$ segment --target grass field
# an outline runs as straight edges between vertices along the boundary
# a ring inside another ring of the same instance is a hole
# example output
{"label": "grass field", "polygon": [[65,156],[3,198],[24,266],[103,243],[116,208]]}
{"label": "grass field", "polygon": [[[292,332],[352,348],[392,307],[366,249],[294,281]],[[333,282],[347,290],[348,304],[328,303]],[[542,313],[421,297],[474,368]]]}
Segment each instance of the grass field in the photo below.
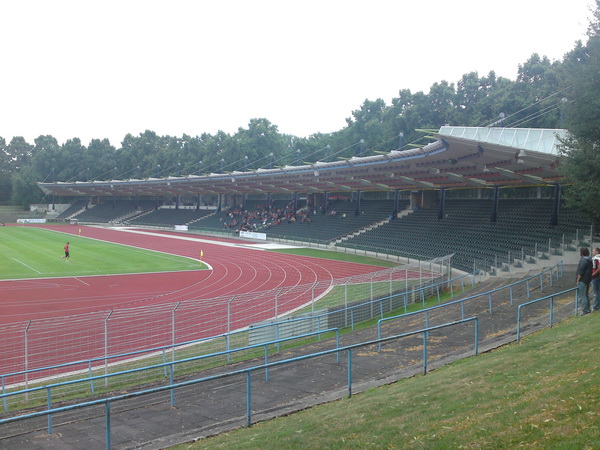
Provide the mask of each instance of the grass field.
{"label": "grass field", "polygon": [[397,262],[379,259],[360,255],[356,255],[349,253],[344,253],[333,251],[308,248],[297,248],[295,249],[281,249],[269,250],[271,251],[296,255],[313,257],[348,262],[352,262],[383,267],[395,267],[401,265]]}
{"label": "grass field", "polygon": [[573,318],[553,328],[531,335],[517,344],[512,344],[486,354],[462,360],[429,373],[382,387],[372,389],[362,394],[305,410],[292,415],[257,424],[212,438],[174,447],[178,449],[224,448],[231,449],[253,448],[270,449],[288,448],[362,449],[367,448],[390,449],[403,448],[418,449],[485,448],[503,449],[518,448],[586,449],[597,448],[600,441],[600,359],[598,355],[598,336],[600,332],[600,312],[581,318]]}
{"label": "grass field", "polygon": [[[90,239],[83,236],[75,236],[33,227],[0,227],[0,279],[16,279],[136,273],[198,270],[207,268],[197,260]],[[71,257],[68,263],[64,257],[64,244],[69,241]]]}

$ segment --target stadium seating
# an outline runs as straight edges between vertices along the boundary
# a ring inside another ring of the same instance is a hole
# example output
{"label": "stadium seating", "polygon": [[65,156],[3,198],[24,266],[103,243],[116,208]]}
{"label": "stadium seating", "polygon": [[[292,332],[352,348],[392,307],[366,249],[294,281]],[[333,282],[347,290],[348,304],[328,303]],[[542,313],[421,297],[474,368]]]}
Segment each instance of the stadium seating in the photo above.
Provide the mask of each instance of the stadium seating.
{"label": "stadium seating", "polygon": [[101,203],[87,209],[75,217],[77,219],[82,222],[103,223],[121,222],[132,217],[137,213],[151,208],[155,203],[148,201],[143,202],[131,200],[121,200],[113,202],[110,201]]}
{"label": "stadium seating", "polygon": [[75,202],[64,211],[55,218],[60,219],[66,219],[84,209],[87,204],[87,199],[82,199],[84,200],[79,200]]}
{"label": "stadium seating", "polygon": [[[438,219],[438,204],[411,212],[395,220],[389,220],[394,210],[393,200],[362,200],[358,214],[356,201],[330,200],[327,211],[315,210],[301,204],[295,215],[290,200],[274,200],[268,210],[266,200],[247,200],[244,209],[239,205],[225,208],[221,211],[186,209],[156,209],[156,201],[110,201],[86,210],[76,217],[79,221],[100,223],[123,222],[132,225],[170,227],[187,224],[190,230],[234,234],[242,230],[264,232],[270,238],[330,245],[357,251],[369,251],[413,258],[430,258],[454,253],[454,266],[466,271],[498,268],[551,252],[565,244],[578,246],[577,242],[572,243],[578,229],[581,237],[591,233],[590,220],[575,211],[561,208],[558,225],[551,228],[552,199],[503,199],[499,201],[496,222],[491,221],[492,199],[446,199],[443,219]],[[400,200],[398,211],[408,210],[409,200]]]}
{"label": "stadium seating", "polygon": [[172,227],[176,225],[188,225],[205,217],[215,212],[212,210],[205,210],[205,209],[196,211],[195,209],[155,209],[157,210],[152,210],[127,221],[128,225],[167,227]]}
{"label": "stadium seating", "polygon": [[354,249],[386,252],[402,256],[418,256],[429,258],[451,253],[456,254],[453,260],[455,267],[468,271],[480,268],[488,270],[492,267],[498,267],[504,264],[512,264],[515,259],[521,260],[525,254],[537,256],[537,252],[548,252],[550,247],[559,247],[565,236],[569,242],[577,229],[590,231],[589,220],[576,212],[562,209],[559,226],[551,227],[550,222],[552,203],[549,199],[521,199],[501,200],[499,204],[497,222],[491,222],[492,200],[482,200],[451,199],[445,202],[445,214],[443,219],[438,219],[438,205],[416,211],[407,216],[395,221],[391,221],[375,229],[351,238],[337,245]]}

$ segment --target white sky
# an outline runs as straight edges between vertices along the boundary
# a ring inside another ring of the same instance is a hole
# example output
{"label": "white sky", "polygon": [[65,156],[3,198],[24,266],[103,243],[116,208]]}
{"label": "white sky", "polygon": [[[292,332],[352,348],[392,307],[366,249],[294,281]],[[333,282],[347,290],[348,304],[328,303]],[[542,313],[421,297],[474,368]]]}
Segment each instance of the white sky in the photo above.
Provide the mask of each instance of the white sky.
{"label": "white sky", "polygon": [[493,69],[497,75],[515,79],[518,67],[535,52],[556,61],[573,48],[576,40],[585,38],[592,0],[505,0],[497,3],[478,0],[302,0],[1,0],[0,7],[0,135],[8,142],[15,136],[23,136],[30,144],[39,135],[51,134],[61,142],[78,136],[86,146],[92,138],[108,138],[117,148],[127,132],[136,135],[149,128],[160,135],[235,133],[239,127],[247,128],[250,118],[267,118],[283,132],[299,136],[336,131],[345,126],[345,119],[367,99],[383,98],[388,105],[401,89],[427,92],[433,83],[445,80],[455,84],[463,74],[476,70],[481,77]]}

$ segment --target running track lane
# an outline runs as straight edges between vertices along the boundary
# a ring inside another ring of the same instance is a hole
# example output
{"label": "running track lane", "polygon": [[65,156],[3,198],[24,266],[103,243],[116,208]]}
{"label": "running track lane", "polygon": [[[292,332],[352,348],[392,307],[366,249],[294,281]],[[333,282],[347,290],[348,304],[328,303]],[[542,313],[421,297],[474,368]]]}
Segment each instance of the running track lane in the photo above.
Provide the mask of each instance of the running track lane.
{"label": "running track lane", "polygon": [[[43,226],[43,228],[76,235],[81,227],[85,237],[194,258],[198,258],[201,249],[204,253],[204,261],[212,266],[213,270],[186,272],[20,280],[0,281],[0,304],[3,312],[0,316],[0,324],[125,308],[159,305],[189,300],[198,300],[305,285],[372,272],[381,269],[372,266],[291,255],[250,248],[247,241],[203,237],[164,232],[139,234],[112,229],[68,226]],[[182,236],[217,242],[216,244],[177,239]],[[218,241],[240,246],[219,246]]]}
{"label": "running track lane", "polygon": [[[0,373],[16,372],[24,368],[22,339],[26,321],[30,321],[28,368],[40,368],[75,360],[85,360],[107,354],[116,354],[168,344],[174,338],[171,334],[170,312],[179,301],[185,311],[178,315],[177,342],[218,335],[227,332],[227,299],[253,292],[257,293],[282,288],[297,288],[287,299],[280,298],[280,310],[274,311],[273,296],[258,296],[250,302],[242,300],[229,318],[236,329],[273,317],[311,301],[312,296],[321,294],[311,290],[313,283],[377,271],[378,267],[290,255],[249,248],[246,241],[196,237],[204,242],[182,240],[191,236],[172,233],[149,233],[139,234],[111,229],[81,227],[85,237],[195,258],[203,249],[204,259],[214,270],[191,272],[20,280],[0,282],[0,304],[4,313],[0,315],[0,336],[4,343],[4,357],[0,365]],[[66,226],[43,226],[48,229],[71,234],[77,233],[80,227]],[[110,337],[105,348],[104,321],[109,310],[115,310],[110,319]],[[210,299],[226,295],[220,302],[184,302],[188,300]],[[22,377],[12,377],[9,383],[22,382]],[[196,304],[201,314],[188,313],[195,310]],[[164,310],[162,314],[156,315],[156,309]],[[36,376],[50,375],[39,371]],[[75,250],[72,263],[76,262]]]}

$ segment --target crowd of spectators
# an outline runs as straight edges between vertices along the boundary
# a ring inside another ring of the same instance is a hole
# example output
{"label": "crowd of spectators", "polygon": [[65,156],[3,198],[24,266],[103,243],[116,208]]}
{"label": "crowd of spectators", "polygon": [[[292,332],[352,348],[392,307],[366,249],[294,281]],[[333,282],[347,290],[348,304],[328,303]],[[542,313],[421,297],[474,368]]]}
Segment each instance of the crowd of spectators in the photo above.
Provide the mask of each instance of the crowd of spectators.
{"label": "crowd of spectators", "polygon": [[270,208],[266,205],[258,205],[255,209],[251,211],[244,209],[241,205],[229,208],[224,214],[221,219],[224,228],[237,231],[256,231],[269,229],[273,226],[278,226],[285,222],[289,224],[297,222],[312,223],[311,214],[305,207],[299,210],[293,209],[293,201],[283,208],[279,208],[272,206]]}

